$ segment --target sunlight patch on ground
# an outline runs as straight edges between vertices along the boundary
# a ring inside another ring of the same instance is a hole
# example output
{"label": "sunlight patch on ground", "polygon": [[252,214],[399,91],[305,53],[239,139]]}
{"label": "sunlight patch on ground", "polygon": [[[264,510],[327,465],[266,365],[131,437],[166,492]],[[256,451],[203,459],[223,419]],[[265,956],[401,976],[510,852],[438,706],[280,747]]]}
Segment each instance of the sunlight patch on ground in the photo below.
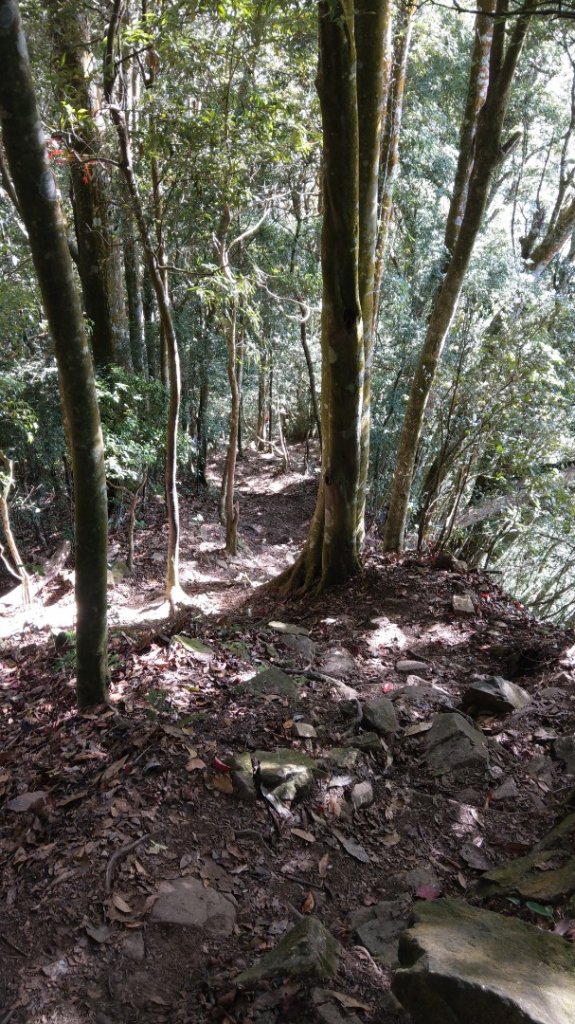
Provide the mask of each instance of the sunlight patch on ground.
{"label": "sunlight patch on ground", "polygon": [[402,629],[386,617],[382,616],[372,621],[376,627],[365,634],[363,638],[370,650],[376,653],[383,647],[388,647],[395,644],[401,650],[407,645],[408,639]]}

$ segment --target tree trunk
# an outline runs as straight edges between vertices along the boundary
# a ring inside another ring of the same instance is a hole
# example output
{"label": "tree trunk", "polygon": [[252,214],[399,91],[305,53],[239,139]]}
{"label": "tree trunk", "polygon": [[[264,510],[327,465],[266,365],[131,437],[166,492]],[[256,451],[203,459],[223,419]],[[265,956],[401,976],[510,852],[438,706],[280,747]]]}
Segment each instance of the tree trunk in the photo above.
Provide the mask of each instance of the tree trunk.
{"label": "tree trunk", "polygon": [[125,279],[128,311],[130,345],[133,367],[136,374],[147,378],[149,374],[146,346],[144,308],[142,294],[142,279],[138,248],[137,232],[131,207],[127,205],[123,214],[123,233],[124,275]]}
{"label": "tree trunk", "polygon": [[237,349],[236,342],[237,320],[237,301],[233,299],[227,330],[227,344],[228,354],[227,371],[231,397],[230,415],[229,438],[225,470],[225,503],[226,553],[230,555],[237,555],[238,535],[239,505],[234,501],[235,479],[239,426],[240,408],[240,393],[236,371]]}
{"label": "tree trunk", "polygon": [[[119,236],[111,229],[111,182],[108,170],[100,161],[102,146],[99,126],[99,103],[90,82],[93,59],[90,49],[90,34],[86,16],[72,0],[49,0],[48,9],[56,59],[54,63],[56,91],[66,113],[66,128],[68,134],[73,207],[78,253],[78,264],[86,315],[91,326],[91,338],[95,365],[104,369],[115,362],[130,367],[131,361],[127,338],[128,332],[121,269],[121,245]],[[83,111],[81,122],[75,111]]]}
{"label": "tree trunk", "polygon": [[75,585],[77,612],[76,684],[79,703],[83,706],[105,701],[107,690],[107,505],[103,442],[90,353],[55,181],[48,165],[17,3],[13,0],[0,0],[0,66],[0,118],[7,158],[29,240],[47,318],[53,339],[58,366],[61,392],[72,456],[75,502]]}
{"label": "tree trunk", "polygon": [[111,100],[114,84],[114,52],[121,0],[115,0],[107,36],[105,66],[105,90],[111,116],[118,138],[121,168],[125,178],[146,261],[148,271],[157,302],[166,348],[169,395],[166,438],[165,488],[168,531],[168,543],[166,577],[166,598],[172,607],[187,600],[179,581],[179,511],[177,487],[177,438],[181,391],[180,361],[176,334],[173,321],[169,291],[166,285],[164,265],[158,262],[158,257],[149,232],[134,171],[128,131],[123,111]]}
{"label": "tree trunk", "polygon": [[[485,99],[477,120],[473,166],[467,190],[465,209],[452,254],[435,298],[424,342],[411,386],[398,447],[396,466],[392,484],[384,542],[385,551],[402,551],[417,449],[421,434],[426,406],[442,351],[457,305],[485,209],[493,173],[501,158],[502,149],[501,138],[504,118],[508,107],[513,76],[529,24],[530,14],[518,16],[505,54],[505,19],[495,20],[490,55],[489,82]],[[483,63],[478,61],[472,65],[469,92],[477,92],[477,85],[472,75],[482,75]],[[506,0],[498,0],[497,10],[504,13]],[[478,22],[484,18],[482,13],[477,16]]]}
{"label": "tree trunk", "polygon": [[352,0],[319,0],[320,59],[317,83],[322,115],[323,139],[324,208],[321,251],[323,286],[321,339],[322,345],[322,424],[323,446],[321,481],[315,510],[305,547],[296,564],[279,577],[277,585],[289,590],[304,590],[345,581],[357,571],[360,565],[357,524],[357,508],[360,462],[360,426],[363,383],[363,338],[358,276],[359,133],[355,71],[354,14]]}

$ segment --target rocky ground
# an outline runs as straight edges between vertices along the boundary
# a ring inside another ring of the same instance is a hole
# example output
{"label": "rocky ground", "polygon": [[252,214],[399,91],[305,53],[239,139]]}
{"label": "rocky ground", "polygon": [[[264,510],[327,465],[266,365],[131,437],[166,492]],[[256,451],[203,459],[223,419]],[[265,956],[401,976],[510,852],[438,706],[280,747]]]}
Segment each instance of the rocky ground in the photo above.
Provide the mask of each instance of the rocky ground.
{"label": "rocky ground", "polygon": [[64,565],[37,582],[37,604],[31,613],[5,602],[0,667],[0,1024],[160,1024],[315,1022],[350,1024],[528,1021],[564,1024],[575,1019],[575,878],[573,794],[575,767],[575,637],[531,618],[490,580],[447,560],[382,557],[372,536],[364,572],[351,585],[305,603],[280,604],[259,586],[294,558],[313,507],[314,478],[281,473],[274,459],[252,453],[240,468],[242,551],[236,560],[224,559],[214,494],[184,497],[183,582],[194,603],[173,622],[162,617],[161,578],[164,545],[161,502],[151,498],[141,515],[135,574],[125,576],[121,531],[113,539],[110,582],[112,678],[109,706],[80,716],[74,706],[71,575]]}

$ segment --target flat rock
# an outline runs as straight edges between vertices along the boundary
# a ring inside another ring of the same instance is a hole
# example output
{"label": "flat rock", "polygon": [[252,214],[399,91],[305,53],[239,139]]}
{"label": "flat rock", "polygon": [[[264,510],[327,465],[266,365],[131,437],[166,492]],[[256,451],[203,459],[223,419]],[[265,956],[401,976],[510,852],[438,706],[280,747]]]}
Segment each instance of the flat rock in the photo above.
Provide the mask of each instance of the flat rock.
{"label": "flat rock", "polygon": [[309,723],[297,721],[293,725],[292,730],[295,736],[305,739],[317,737],[317,732],[314,726]]}
{"label": "flat rock", "polygon": [[325,760],[334,765],[340,768],[349,769],[354,767],[357,762],[359,754],[358,750],[348,747],[338,747],[325,751]]}
{"label": "flat rock", "polygon": [[295,681],[280,669],[272,666],[259,672],[253,677],[244,683],[239,684],[236,688],[236,693],[250,694],[254,696],[268,695],[272,694],[286,697],[293,700],[298,696],[298,687]]}
{"label": "flat rock", "polygon": [[121,949],[126,957],[136,962],[142,962],[145,958],[145,949],[144,938],[142,932],[132,932],[125,937],[122,943]]}
{"label": "flat rock", "polygon": [[434,774],[447,774],[456,769],[467,767],[487,767],[488,751],[484,735],[458,713],[446,713],[435,716],[432,727],[427,734],[427,742],[424,760]]}
{"label": "flat rock", "polygon": [[368,780],[354,785],[351,790],[350,796],[354,809],[358,810],[364,807],[369,806],[373,803],[374,797],[372,785]]}
{"label": "flat rock", "polygon": [[303,752],[290,748],[277,748],[271,751],[257,750],[253,753],[243,752],[234,756],[232,764],[232,778],[234,790],[241,799],[252,802],[257,798],[254,780],[253,764],[259,765],[259,780],[266,789],[272,791],[279,800],[288,801],[293,800],[297,792],[307,787],[312,781],[315,773],[319,769],[316,761]]}
{"label": "flat rock", "polygon": [[154,905],[151,914],[151,920],[156,923],[164,923],[194,928],[213,936],[226,936],[232,933],[236,919],[236,907],[230,898],[210,887],[205,887],[199,879],[187,877],[171,881],[172,891],[161,895]]}
{"label": "flat rock", "polygon": [[429,704],[441,707],[453,707],[451,696],[447,690],[440,686],[411,673],[407,678],[404,685],[394,690],[389,696],[392,701],[402,700],[416,705]]}
{"label": "flat rock", "polygon": [[474,602],[469,595],[452,595],[452,607],[454,612],[458,614],[471,615],[475,615],[476,613]]}
{"label": "flat rock", "polygon": [[399,941],[399,959],[402,966],[395,976],[391,989],[411,1015],[415,1024],[511,1024],[573,1024],[575,1001],[575,950],[562,939],[523,922],[470,906],[461,901],[440,900],[421,904],[415,908],[412,925]]}
{"label": "flat rock", "polygon": [[360,751],[367,753],[376,753],[382,751],[382,745],[380,737],[375,731],[369,731],[353,737],[346,741],[346,745]]}
{"label": "flat rock", "polygon": [[235,979],[236,984],[248,986],[266,978],[278,976],[300,976],[333,977],[337,972],[341,950],[338,942],[316,917],[310,916],[301,919],[295,927],[289,931],[276,947],[261,958],[258,962]]}
{"label": "flat rock", "polygon": [[341,1009],[338,1003],[337,995],[328,990],[319,988],[314,988],[311,993],[312,1001],[317,1015],[326,1024],[361,1024],[359,1017],[349,1009]]}
{"label": "flat rock", "polygon": [[484,874],[477,884],[477,893],[483,897],[512,894],[528,899],[548,903],[557,903],[575,892],[575,857],[569,855],[566,851],[551,849],[534,851],[526,856],[515,859]]}
{"label": "flat rock", "polygon": [[349,920],[357,938],[361,944],[367,948],[371,955],[387,966],[391,966],[397,963],[399,937],[406,927],[407,909],[407,901],[396,900],[394,901],[384,901],[367,908],[361,908],[351,914]]}
{"label": "flat rock", "polygon": [[350,652],[340,645],[327,650],[325,657],[321,660],[320,671],[326,675],[338,678],[343,678],[347,676],[357,674],[358,666],[356,660]]}
{"label": "flat rock", "polygon": [[505,713],[519,710],[527,705],[531,699],[530,695],[522,688],[500,676],[486,676],[477,678],[465,692],[462,699],[463,707],[468,708],[474,707],[477,711],[483,711],[499,713]]}
{"label": "flat rock", "polygon": [[400,673],[427,675],[430,671],[430,667],[428,663],[416,660],[406,659],[402,659],[397,662],[395,666],[396,671]]}
{"label": "flat rock", "polygon": [[285,635],[308,636],[310,631],[306,628],[298,624],[288,623],[281,621],[271,621],[267,624],[269,628]]}
{"label": "flat rock", "polygon": [[383,736],[389,735],[395,733],[399,728],[399,723],[392,702],[385,697],[369,701],[364,704],[362,710],[363,715],[362,720],[370,729]]}
{"label": "flat rock", "polygon": [[555,740],[554,747],[554,751],[556,758],[560,760],[565,766],[567,774],[571,775],[575,775],[575,735],[566,735]]}

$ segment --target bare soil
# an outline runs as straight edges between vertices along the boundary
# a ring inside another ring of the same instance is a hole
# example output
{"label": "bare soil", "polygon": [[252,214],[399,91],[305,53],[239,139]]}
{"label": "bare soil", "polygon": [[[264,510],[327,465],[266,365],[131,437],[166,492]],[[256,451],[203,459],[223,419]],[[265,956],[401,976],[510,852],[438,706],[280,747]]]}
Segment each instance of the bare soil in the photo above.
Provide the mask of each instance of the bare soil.
{"label": "bare soil", "polygon": [[[303,915],[316,914],[344,947],[338,977],[322,984],[335,993],[331,1021],[370,1024],[407,1020],[388,993],[390,972],[359,943],[348,915],[384,900],[399,901],[406,920],[414,900],[450,895],[478,902],[473,889],[482,869],[469,863],[470,844],[488,867],[527,851],[568,810],[572,781],[552,755],[553,738],[575,731],[574,636],[534,619],[484,575],[436,570],[430,557],[395,559],[378,554],[377,536],[370,536],[364,570],[351,584],[306,601],[282,603],[260,587],[289,563],[300,548],[313,507],[316,479],[294,470],[284,475],[276,458],[251,452],[239,466],[242,550],[236,559],[225,558],[215,482],[206,495],[183,494],[182,584],[193,603],[174,620],[166,618],[161,594],[165,539],[162,502],[152,496],[139,514],[135,573],[110,583],[112,680],[109,706],[79,715],[74,702],[73,649],[65,631],[73,625],[72,576],[66,570],[38,587],[38,604],[30,611],[4,603],[0,652],[0,1024],[107,1024],[320,1022],[306,979],[278,977],[248,992],[235,985],[236,976],[276,943]],[[505,676],[524,687],[533,699],[520,714],[479,716],[477,723],[491,740],[491,774],[433,778],[423,763],[426,730],[437,706],[396,696],[406,679],[395,668],[400,657],[427,661],[430,679],[444,690],[446,707],[457,708],[474,672]],[[361,701],[384,695],[393,700],[401,728],[374,753],[361,754],[351,770],[326,770],[283,819],[262,799],[243,803],[232,789],[228,768],[235,753],[284,747],[303,750],[326,766],[330,750],[363,733],[341,682],[357,690]],[[223,937],[150,921],[151,909],[168,882],[189,875],[235,898],[238,917],[233,935]],[[297,705],[271,694],[255,700],[239,686],[267,664],[281,667],[301,684]],[[566,916],[566,907],[555,906],[550,918],[521,905],[483,903],[550,929]],[[268,622],[278,620],[305,628],[315,647],[301,654]],[[352,785],[365,779],[373,786],[374,803],[354,812],[349,797]],[[452,610],[452,596],[471,592],[477,614],[459,617]],[[324,660],[347,651],[348,666],[338,685]],[[199,655],[172,639],[181,634],[204,642],[210,655]],[[16,796],[46,793],[30,811],[14,809]],[[294,733],[299,718],[316,729],[316,738],[298,739]],[[124,538],[119,527],[111,542],[116,563],[123,558]],[[368,859],[360,861],[343,846],[341,838],[360,846]],[[495,798],[502,781],[513,781],[510,798]]]}

